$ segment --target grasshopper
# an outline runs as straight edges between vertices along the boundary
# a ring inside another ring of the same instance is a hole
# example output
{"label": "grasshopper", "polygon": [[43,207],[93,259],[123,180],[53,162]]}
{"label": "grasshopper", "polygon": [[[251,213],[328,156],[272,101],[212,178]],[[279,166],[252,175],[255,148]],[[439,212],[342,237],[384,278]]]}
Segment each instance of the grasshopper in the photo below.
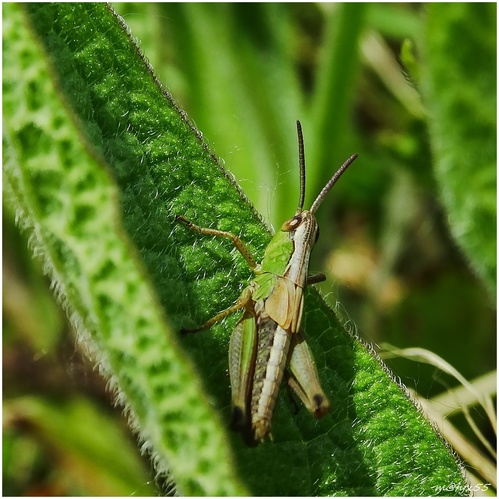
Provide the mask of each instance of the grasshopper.
{"label": "grasshopper", "polygon": [[229,351],[229,369],[232,397],[232,410],[231,427],[241,432],[248,445],[256,445],[270,434],[272,416],[283,375],[287,371],[288,384],[316,418],[322,418],[329,410],[330,404],[321,386],[312,354],[300,330],[303,311],[303,297],[306,286],[324,281],[324,274],[308,275],[310,253],[317,240],[319,232],[315,213],[327,194],[342,174],[356,158],[357,154],[353,155],[340,167],[318,195],[309,210],[303,210],[305,191],[305,157],[301,124],[297,120],[297,128],[299,149],[300,193],[298,208],[294,216],[285,222],[267,246],[262,263],[258,264],[243,241],[232,233],[197,226],[182,216],[177,216],[176,220],[185,224],[192,230],[201,234],[228,238],[245,259],[256,276],[244,290],[235,304],[219,313],[199,327],[190,329],[183,329],[182,333],[193,333],[210,327],[227,316],[243,308],[243,314],[231,335]]}

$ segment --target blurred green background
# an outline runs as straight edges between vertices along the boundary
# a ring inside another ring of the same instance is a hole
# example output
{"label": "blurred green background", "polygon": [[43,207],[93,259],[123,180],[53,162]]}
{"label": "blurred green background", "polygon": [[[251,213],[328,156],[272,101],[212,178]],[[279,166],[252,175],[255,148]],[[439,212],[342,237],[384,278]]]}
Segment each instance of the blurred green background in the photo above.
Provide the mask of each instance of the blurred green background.
{"label": "blurred green background", "polygon": [[[318,213],[321,234],[310,269],[325,272],[328,278],[319,288],[350,329],[371,344],[424,348],[441,357],[470,381],[494,373],[496,366],[495,258],[496,254],[495,130],[496,20],[495,4],[159,4],[129,3],[112,5],[125,20],[157,74],[264,217],[275,227],[294,213],[298,199],[296,119],[303,121],[307,167],[306,208],[345,158],[357,151],[361,156],[332,191]],[[54,301],[49,285],[16,228],[13,214],[3,207],[3,391],[4,396],[3,495],[145,495],[168,491],[162,479],[155,477],[147,458],[140,456],[134,438],[93,365],[80,352],[63,311]],[[385,360],[401,382],[429,400],[460,384],[437,366],[399,356]],[[471,416],[489,444],[495,449],[495,434],[479,404],[469,402]],[[485,459],[492,457],[459,412],[450,419]],[[99,439],[93,440],[85,433],[89,424],[99,428]],[[484,393],[496,395],[489,383]],[[63,421],[64,435],[60,433],[58,421]]]}

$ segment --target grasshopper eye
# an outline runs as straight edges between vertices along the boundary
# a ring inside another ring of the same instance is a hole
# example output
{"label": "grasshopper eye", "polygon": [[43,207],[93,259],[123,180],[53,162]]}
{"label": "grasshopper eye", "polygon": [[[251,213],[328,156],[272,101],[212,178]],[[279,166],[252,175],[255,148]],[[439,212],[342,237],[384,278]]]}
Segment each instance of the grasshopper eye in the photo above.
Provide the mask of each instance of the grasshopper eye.
{"label": "grasshopper eye", "polygon": [[299,227],[302,222],[302,216],[299,214],[290,219],[285,222],[284,223],[281,228],[281,231],[288,232],[294,231],[298,227]]}
{"label": "grasshopper eye", "polygon": [[320,229],[318,225],[317,228],[315,239],[315,244],[318,241],[320,233]]}

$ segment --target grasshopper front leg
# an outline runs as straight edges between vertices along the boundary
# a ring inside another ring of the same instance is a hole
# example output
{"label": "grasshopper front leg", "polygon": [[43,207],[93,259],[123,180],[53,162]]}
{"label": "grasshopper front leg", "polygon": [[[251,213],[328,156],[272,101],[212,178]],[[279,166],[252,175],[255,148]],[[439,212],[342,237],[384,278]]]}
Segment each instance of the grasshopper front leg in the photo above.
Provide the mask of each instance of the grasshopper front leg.
{"label": "grasshopper front leg", "polygon": [[[201,234],[227,238],[231,240],[236,249],[240,252],[247,262],[251,269],[256,270],[257,264],[251,253],[243,241],[237,236],[229,232],[206,228],[196,225],[181,215],[177,215],[175,220],[185,224],[190,229]],[[200,326],[195,328],[182,328],[181,331],[184,334],[198,332],[205,329],[208,329],[216,323],[242,308],[246,307],[251,298],[251,292],[248,287],[243,292],[235,304],[220,312],[216,315]]]}
{"label": "grasshopper front leg", "polygon": [[175,220],[185,224],[190,229],[201,234],[227,238],[230,239],[235,247],[241,254],[247,262],[250,268],[254,271],[257,267],[257,263],[247,246],[239,237],[229,232],[214,229],[199,227],[181,215],[177,215]]}

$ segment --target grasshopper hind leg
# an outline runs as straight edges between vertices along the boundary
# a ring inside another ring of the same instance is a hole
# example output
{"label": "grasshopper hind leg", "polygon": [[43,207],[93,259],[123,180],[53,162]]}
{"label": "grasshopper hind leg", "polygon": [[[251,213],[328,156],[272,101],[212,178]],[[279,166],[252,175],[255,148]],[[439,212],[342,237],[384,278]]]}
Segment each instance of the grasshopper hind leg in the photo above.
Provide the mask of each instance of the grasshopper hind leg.
{"label": "grasshopper hind leg", "polygon": [[229,350],[229,368],[231,383],[232,400],[231,429],[241,433],[247,445],[255,447],[258,443],[254,437],[254,433],[252,429],[251,406],[251,399],[255,361],[257,348],[257,334],[256,317],[252,301],[248,301],[245,306],[245,312],[237,324],[231,336]]}
{"label": "grasshopper hind leg", "polygon": [[295,417],[299,413],[300,407],[296,399],[296,390],[291,386],[294,381],[291,381],[291,375],[288,369],[284,373],[284,377],[286,389],[287,396],[291,407],[291,412]]}
{"label": "grasshopper hind leg", "polygon": [[313,357],[308,345],[300,332],[294,334],[292,338],[290,359],[288,367],[291,373],[288,380],[288,384],[291,388],[299,397],[310,412],[318,419],[326,415],[329,411],[330,407],[330,403],[321,386]]}

